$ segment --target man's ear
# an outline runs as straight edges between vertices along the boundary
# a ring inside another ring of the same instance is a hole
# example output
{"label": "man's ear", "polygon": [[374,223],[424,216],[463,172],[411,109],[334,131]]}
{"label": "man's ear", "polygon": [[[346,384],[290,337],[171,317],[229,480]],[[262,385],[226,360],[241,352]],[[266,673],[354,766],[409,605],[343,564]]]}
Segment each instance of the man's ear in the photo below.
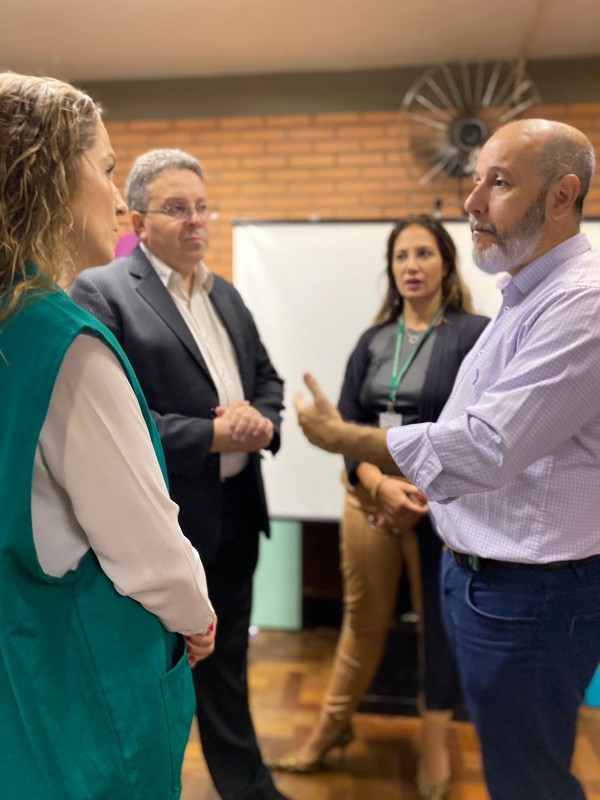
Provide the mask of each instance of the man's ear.
{"label": "man's ear", "polygon": [[572,213],[575,205],[576,200],[581,190],[581,184],[579,178],[574,174],[567,174],[560,178],[549,190],[549,205],[547,209],[552,219],[557,221],[563,219]]}
{"label": "man's ear", "polygon": [[140,239],[142,236],[145,231],[145,215],[137,211],[131,211],[131,221],[135,232]]}

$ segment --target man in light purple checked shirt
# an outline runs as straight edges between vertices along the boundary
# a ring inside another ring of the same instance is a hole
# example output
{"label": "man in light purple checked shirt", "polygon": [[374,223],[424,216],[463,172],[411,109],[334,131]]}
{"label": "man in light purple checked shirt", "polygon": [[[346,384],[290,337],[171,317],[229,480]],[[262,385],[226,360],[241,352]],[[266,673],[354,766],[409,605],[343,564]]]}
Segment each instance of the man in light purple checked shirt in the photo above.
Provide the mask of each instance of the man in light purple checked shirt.
{"label": "man in light purple checked shirt", "polygon": [[447,547],[441,574],[445,622],[455,650],[470,713],[481,740],[486,781],[493,800],[582,800],[585,794],[570,769],[578,708],[600,659],[600,256],[579,231],[583,202],[594,172],[594,150],[585,135],[571,127],[542,119],[510,123],[490,137],[478,157],[474,188],[465,205],[472,224],[474,262],[487,272],[508,272],[500,280],[503,297],[501,310],[463,362],[451,396],[438,421],[384,430],[344,423],[310,374],[304,378],[315,399],[312,406],[297,398],[298,417],[308,439],[324,449],[399,469],[426,495],[439,532]]}

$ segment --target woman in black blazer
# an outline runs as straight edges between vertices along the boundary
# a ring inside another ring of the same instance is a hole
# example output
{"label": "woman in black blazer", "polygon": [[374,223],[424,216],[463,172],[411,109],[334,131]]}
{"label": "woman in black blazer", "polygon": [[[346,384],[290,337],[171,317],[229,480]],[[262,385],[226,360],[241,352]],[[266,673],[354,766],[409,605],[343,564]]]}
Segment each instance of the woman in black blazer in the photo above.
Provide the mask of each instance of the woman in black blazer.
{"label": "woman in black blazer", "polygon": [[[441,544],[427,512],[426,497],[403,478],[386,475],[375,465],[346,459],[346,504],[341,529],[341,561],[344,580],[344,621],[326,696],[318,722],[300,750],[279,760],[274,766],[285,771],[304,773],[318,771],[327,752],[352,740],[351,717],[372,680],[381,659],[403,566],[407,565],[414,607],[422,620],[421,674],[423,733],[417,780],[420,796],[432,800],[446,796],[450,786],[450,768],[446,730],[460,691],[454,661],[441,621],[438,579]],[[451,391],[461,361],[474,344],[489,320],[466,312],[456,266],[456,245],[440,223],[428,216],[410,216],[398,223],[391,232],[387,248],[388,293],[375,324],[360,337],[347,366],[338,409],[346,420],[383,427],[436,420]]]}

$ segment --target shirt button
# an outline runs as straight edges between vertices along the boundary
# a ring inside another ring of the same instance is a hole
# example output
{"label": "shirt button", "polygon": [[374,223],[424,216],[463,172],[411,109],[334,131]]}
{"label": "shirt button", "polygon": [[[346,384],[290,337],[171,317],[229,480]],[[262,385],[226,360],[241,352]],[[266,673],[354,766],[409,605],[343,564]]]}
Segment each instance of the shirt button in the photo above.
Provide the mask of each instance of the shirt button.
{"label": "shirt button", "polygon": [[504,312],[508,312],[510,309],[509,305],[504,307]]}

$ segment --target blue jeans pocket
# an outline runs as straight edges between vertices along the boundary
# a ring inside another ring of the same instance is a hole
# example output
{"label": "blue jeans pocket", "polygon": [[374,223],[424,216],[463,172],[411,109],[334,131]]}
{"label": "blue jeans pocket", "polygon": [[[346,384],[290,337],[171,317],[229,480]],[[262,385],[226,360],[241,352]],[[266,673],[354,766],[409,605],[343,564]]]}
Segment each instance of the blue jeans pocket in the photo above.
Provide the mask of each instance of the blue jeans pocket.
{"label": "blue jeans pocket", "polygon": [[486,578],[474,573],[468,579],[466,585],[466,605],[472,613],[472,623],[474,627],[488,630],[496,636],[503,631],[507,639],[516,639],[522,643],[533,642],[539,634],[539,615],[544,607],[543,599],[511,586],[503,586],[501,581]]}

